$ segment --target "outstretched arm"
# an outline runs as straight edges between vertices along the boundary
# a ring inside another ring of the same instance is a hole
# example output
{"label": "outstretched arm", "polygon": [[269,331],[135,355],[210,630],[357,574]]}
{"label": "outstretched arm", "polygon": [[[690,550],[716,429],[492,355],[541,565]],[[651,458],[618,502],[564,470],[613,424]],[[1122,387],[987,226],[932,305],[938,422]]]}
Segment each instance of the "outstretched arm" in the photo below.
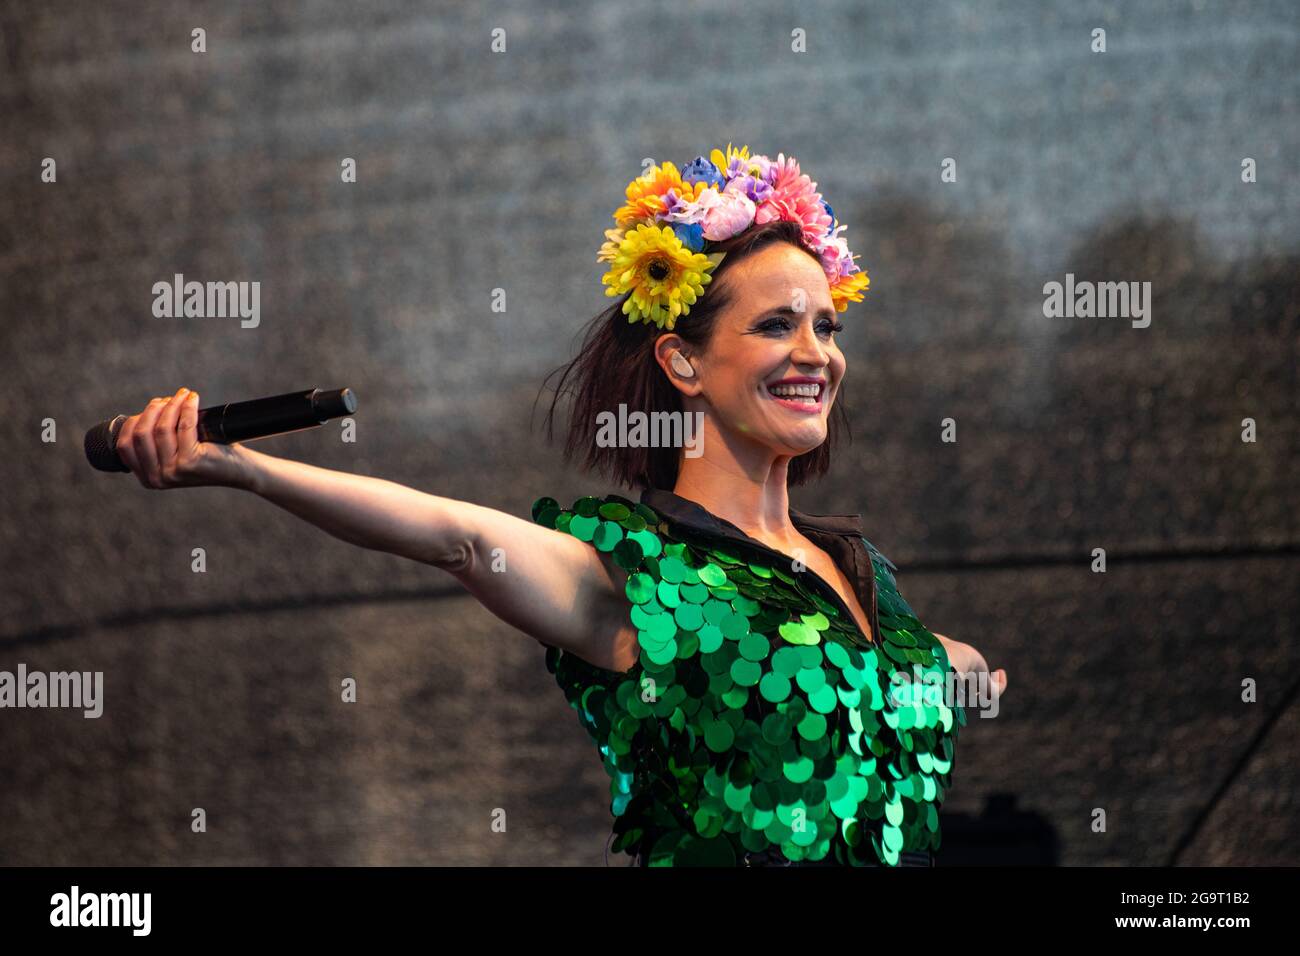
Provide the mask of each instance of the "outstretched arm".
{"label": "outstretched arm", "polygon": [[[197,441],[198,396],[181,389],[170,399],[158,398],[123,424],[116,443],[122,459],[145,487],[158,489],[202,485],[223,485],[248,490],[346,542],[425,563],[448,571],[493,614],[541,642],[569,651],[598,666],[615,669],[637,638],[628,618],[623,589],[626,575],[608,558],[571,536],[490,508],[422,492],[388,480],[346,473],[267,455],[241,444],[225,445]],[[493,557],[504,555],[505,570],[493,570]]]}
{"label": "outstretched arm", "polygon": [[491,508],[422,492],[388,480],[336,471],[267,455],[238,445],[238,458],[245,464],[245,488],[346,542],[425,563],[448,571],[493,614],[541,642],[570,651],[596,665],[616,669],[614,646],[634,636],[622,597],[625,572],[579,539]]}

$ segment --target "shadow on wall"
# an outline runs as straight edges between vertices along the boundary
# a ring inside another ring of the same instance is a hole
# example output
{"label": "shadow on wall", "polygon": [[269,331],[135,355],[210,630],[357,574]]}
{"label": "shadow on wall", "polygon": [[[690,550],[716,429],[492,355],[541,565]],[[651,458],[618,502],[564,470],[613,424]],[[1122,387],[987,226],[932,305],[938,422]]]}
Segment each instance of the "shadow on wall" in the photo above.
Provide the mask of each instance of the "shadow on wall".
{"label": "shadow on wall", "polygon": [[[1096,534],[1112,531],[1173,547],[1180,539],[1231,547],[1298,538],[1297,519],[1286,507],[1285,473],[1296,464],[1296,340],[1300,314],[1300,258],[1293,254],[1232,260],[1215,254],[1192,222],[1170,216],[1125,216],[1083,236],[1055,267],[1041,272],[1011,258],[1004,233],[986,217],[948,217],[910,197],[888,197],[857,213],[880,238],[861,255],[865,269],[878,277],[867,297],[864,343],[849,335],[846,346],[855,375],[848,401],[856,409],[855,432],[871,432],[854,463],[897,475],[888,489],[891,511],[921,514],[918,527],[898,527],[922,554],[953,560],[1072,552]],[[1131,300],[1128,316],[1045,316],[1046,283],[1121,283],[1146,298]],[[948,454],[935,454],[941,422],[955,421],[961,443]],[[1241,422],[1251,417],[1266,437],[1242,459]],[[1145,516],[1136,527],[1118,524],[1120,510]]]}

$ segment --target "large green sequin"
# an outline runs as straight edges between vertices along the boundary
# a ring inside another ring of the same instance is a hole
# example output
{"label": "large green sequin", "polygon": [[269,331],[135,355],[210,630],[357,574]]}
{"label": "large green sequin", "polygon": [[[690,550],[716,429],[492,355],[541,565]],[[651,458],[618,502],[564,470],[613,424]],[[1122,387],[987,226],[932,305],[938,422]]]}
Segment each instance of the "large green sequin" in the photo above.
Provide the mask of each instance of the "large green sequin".
{"label": "large green sequin", "polygon": [[[616,851],[645,854],[654,865],[739,865],[745,853],[777,847],[791,861],[832,859],[844,865],[898,865],[900,852],[940,849],[939,807],[950,784],[959,729],[967,722],[962,706],[947,707],[943,691],[950,664],[942,644],[920,622],[897,590],[893,564],[863,537],[874,567],[880,635],[871,644],[850,619],[787,569],[740,556],[732,541],[692,531],[679,537],[649,506],[613,496],[580,498],[570,510],[545,497],[533,503],[533,521],[589,542],[629,572],[625,591],[640,647],[640,658],[627,673],[609,672],[551,646],[545,661],[600,752],[610,779]],[[894,686],[896,672],[909,678]]]}

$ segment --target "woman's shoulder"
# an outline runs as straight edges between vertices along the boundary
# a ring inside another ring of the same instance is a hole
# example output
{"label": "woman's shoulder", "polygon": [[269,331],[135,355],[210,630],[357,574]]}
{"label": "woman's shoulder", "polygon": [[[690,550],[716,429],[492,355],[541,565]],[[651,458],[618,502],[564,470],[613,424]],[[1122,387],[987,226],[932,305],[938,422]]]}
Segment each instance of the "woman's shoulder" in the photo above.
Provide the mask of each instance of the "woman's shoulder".
{"label": "woman's shoulder", "polygon": [[609,553],[618,566],[628,572],[637,569],[645,558],[659,556],[667,545],[660,516],[648,506],[617,494],[580,496],[566,507],[549,495],[536,499],[532,507],[532,517],[536,523],[570,535],[590,544],[599,551]]}
{"label": "woman's shoulder", "polygon": [[860,537],[873,559],[877,559],[881,562],[888,566],[891,571],[898,571],[897,566],[870,540],[865,535],[861,535]]}
{"label": "woman's shoulder", "polygon": [[553,527],[562,514],[637,525],[636,516],[647,523],[658,523],[659,514],[648,506],[614,493],[604,495],[588,494],[574,499],[571,505],[565,506],[552,496],[543,496],[535,499],[531,508],[533,521]]}

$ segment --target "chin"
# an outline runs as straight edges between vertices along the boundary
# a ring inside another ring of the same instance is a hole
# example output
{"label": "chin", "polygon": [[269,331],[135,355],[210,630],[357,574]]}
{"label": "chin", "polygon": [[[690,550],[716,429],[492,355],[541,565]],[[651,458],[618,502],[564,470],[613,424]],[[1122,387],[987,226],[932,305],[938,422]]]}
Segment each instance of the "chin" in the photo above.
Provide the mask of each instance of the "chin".
{"label": "chin", "polygon": [[772,447],[780,454],[795,457],[811,452],[823,444],[827,437],[826,430],[822,429],[813,434],[788,434],[781,436],[781,439],[771,442]]}

